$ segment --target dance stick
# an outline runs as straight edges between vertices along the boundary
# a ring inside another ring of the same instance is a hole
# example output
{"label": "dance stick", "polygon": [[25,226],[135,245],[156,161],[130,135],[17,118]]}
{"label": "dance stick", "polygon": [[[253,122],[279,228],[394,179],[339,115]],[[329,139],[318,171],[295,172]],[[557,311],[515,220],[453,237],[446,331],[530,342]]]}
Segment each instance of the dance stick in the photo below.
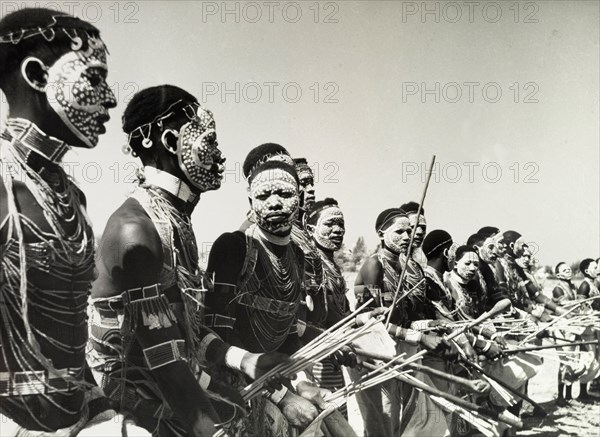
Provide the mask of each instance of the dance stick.
{"label": "dance stick", "polygon": [[[374,301],[370,299],[347,316],[322,333],[295,353],[295,356],[301,355],[313,347],[320,342],[334,330],[352,322],[353,324],[354,322],[353,318]],[[281,363],[276,366],[254,381],[242,390],[242,396],[248,395],[259,387],[261,387],[271,378],[287,367],[287,363]],[[294,356],[291,357],[293,362]]]}
{"label": "dance stick", "polygon": [[413,226],[406,256],[406,262],[401,272],[390,309],[385,325],[386,331],[389,326],[392,315],[399,300],[399,294],[406,272],[408,264],[412,254],[414,237],[416,233],[416,229],[421,215],[422,209],[426,194],[433,171],[433,167],[436,159],[436,155],[433,155],[423,192],[420,201],[415,223]]}
{"label": "dance stick", "polygon": [[600,342],[599,340],[590,340],[592,341],[569,342],[561,344],[544,345],[527,347],[517,348],[504,350],[502,353],[503,355],[512,354],[523,352],[527,352],[540,350],[558,348],[568,346],[577,346],[584,345],[599,344]]}
{"label": "dance stick", "polygon": [[[456,330],[451,333],[444,336],[443,338],[446,342],[452,340],[465,332],[473,327],[498,314],[502,312],[511,305],[511,301],[507,298],[499,301],[488,311],[483,313],[476,319],[471,321],[460,328]],[[418,352],[409,358],[412,360],[416,360],[424,355],[430,351],[425,349]]]}
{"label": "dance stick", "polygon": [[[471,380],[457,376],[426,366],[415,363],[406,363],[405,367],[424,373],[438,377],[445,380],[462,386],[472,392],[482,394],[490,390],[489,384],[481,380]],[[376,360],[384,361],[386,362],[394,359],[396,357],[391,357],[380,354],[368,352],[361,349],[355,349],[356,354]],[[487,385],[486,390],[481,390],[478,386],[478,382]],[[404,364],[401,360],[399,364]]]}
{"label": "dance stick", "polygon": [[[523,423],[510,417],[503,412],[499,413],[479,405],[474,404],[456,396],[444,392],[428,385],[412,377],[398,374],[394,377],[401,381],[417,388],[430,395],[432,394],[438,396],[464,408],[471,410],[495,420],[498,420],[520,429],[523,427]],[[376,370],[378,366],[366,362],[362,365],[370,369]]]}
{"label": "dance stick", "polygon": [[461,360],[462,363],[467,365],[475,369],[514,395],[521,398],[531,404],[536,410],[541,411],[543,416],[547,416],[547,413],[540,405],[525,394],[517,391],[504,382],[493,376],[490,373],[483,369],[483,367],[476,363],[466,360]]}
{"label": "dance stick", "polygon": [[581,300],[579,300],[567,303],[564,304],[564,307],[568,307],[576,305],[578,305],[581,303],[600,298],[600,295],[596,296],[595,296]]}
{"label": "dance stick", "polygon": [[520,346],[525,343],[537,336],[538,333],[547,329],[551,326],[555,324],[559,321],[563,319],[569,314],[574,311],[585,302],[593,300],[600,296],[596,296],[591,298],[585,299],[579,302],[579,303],[562,315],[553,320],[543,327],[534,333],[530,335],[520,342]]}

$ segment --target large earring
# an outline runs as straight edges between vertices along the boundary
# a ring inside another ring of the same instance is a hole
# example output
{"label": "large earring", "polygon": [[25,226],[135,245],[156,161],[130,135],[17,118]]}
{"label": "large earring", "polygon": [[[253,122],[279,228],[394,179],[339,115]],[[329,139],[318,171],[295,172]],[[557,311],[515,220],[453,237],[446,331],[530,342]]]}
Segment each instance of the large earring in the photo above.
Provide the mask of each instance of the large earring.
{"label": "large earring", "polygon": [[31,62],[35,62],[39,64],[41,69],[45,71],[44,78],[47,79],[47,74],[48,68],[42,61],[35,57],[31,56],[25,59],[21,64],[21,73],[23,78],[27,83],[31,87],[37,91],[41,92],[45,92],[46,84],[43,85],[36,81],[33,81],[29,78],[26,70],[29,63]]}
{"label": "large earring", "polygon": [[177,147],[173,148],[169,146],[166,136],[167,134],[171,134],[177,138],[178,138],[179,134],[173,129],[167,129],[162,133],[161,137],[161,141],[166,150],[171,153],[175,155],[177,152]]}

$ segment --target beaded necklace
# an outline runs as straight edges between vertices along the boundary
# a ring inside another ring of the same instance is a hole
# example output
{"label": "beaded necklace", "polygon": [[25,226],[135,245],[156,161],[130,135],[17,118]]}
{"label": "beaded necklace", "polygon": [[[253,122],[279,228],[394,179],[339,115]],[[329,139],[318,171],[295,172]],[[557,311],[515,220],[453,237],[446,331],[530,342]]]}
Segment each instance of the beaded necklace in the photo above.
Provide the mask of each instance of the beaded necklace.
{"label": "beaded necklace", "polygon": [[349,310],[345,294],[347,290],[346,283],[340,268],[334,261],[333,256],[322,250],[319,251],[323,266],[323,283],[326,288],[327,294],[331,296],[336,310],[340,314],[346,314]]}
{"label": "beaded necklace", "polygon": [[[258,226],[254,224],[249,231],[253,238],[257,241],[258,257],[257,262],[264,274],[264,278],[259,278],[255,270],[246,283],[243,293],[249,293],[275,300],[295,304],[299,302],[302,289],[302,267],[291,243],[284,246],[282,255],[277,255],[272,249],[270,244],[264,241],[257,230]],[[251,328],[255,338],[260,345],[263,351],[274,351],[283,343],[288,334],[294,319],[296,315],[282,314],[254,308],[248,308]]]}
{"label": "beaded necklace", "polygon": [[[73,344],[74,337],[86,331],[85,309],[94,270],[94,238],[81,199],[80,191],[56,162],[68,147],[58,140],[44,135],[34,124],[22,119],[8,119],[6,130],[2,133],[1,164],[3,169],[2,174],[8,201],[7,231],[8,239],[2,248],[0,297],[5,304],[0,306],[1,319],[7,338],[0,338],[3,362],[9,367],[8,350],[16,363],[16,369],[6,368],[8,372],[26,372],[33,375],[41,366],[52,378],[61,378],[72,385],[73,389],[88,387],[80,371],[66,372],[57,370],[41,350],[39,338],[66,354],[83,354],[86,342]],[[15,176],[10,169],[19,171],[20,178],[39,206],[51,231],[44,231],[28,217],[19,213],[13,188]],[[78,415],[81,411],[67,409],[46,393],[55,389],[39,376],[34,383],[45,388],[34,392],[67,415]],[[27,276],[38,271],[63,283],[64,290],[48,290],[43,288],[42,279],[35,282]],[[60,324],[64,329],[50,333],[37,324],[39,316]],[[40,412],[30,412],[30,417],[44,429],[48,428],[35,416]],[[25,243],[24,226],[33,236],[34,242]],[[30,308],[36,312],[36,324],[30,322]],[[34,170],[33,163],[39,164]]]}

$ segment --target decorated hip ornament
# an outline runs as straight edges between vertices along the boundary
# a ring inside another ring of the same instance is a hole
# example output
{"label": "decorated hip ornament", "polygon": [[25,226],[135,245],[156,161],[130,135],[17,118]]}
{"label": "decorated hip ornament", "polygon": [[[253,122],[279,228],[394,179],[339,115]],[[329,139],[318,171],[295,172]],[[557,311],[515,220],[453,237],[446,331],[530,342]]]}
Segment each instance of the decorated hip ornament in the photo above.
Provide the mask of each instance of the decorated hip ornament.
{"label": "decorated hip ornament", "polygon": [[[104,123],[109,120],[108,109],[116,106],[115,96],[106,81],[107,65],[107,53],[104,43],[99,38],[89,37],[86,51],[81,49],[80,39],[72,44],[73,51],[69,51],[58,59],[52,66],[47,69],[47,84],[44,89],[48,103],[72,133],[78,137],[87,147],[92,148],[96,146],[100,135],[105,132]],[[37,58],[29,58],[35,62]]]}
{"label": "decorated hip ornament", "polygon": [[327,250],[336,251],[340,249],[342,245],[345,232],[344,216],[340,208],[336,206],[331,206],[321,211],[314,229],[313,237],[318,245]]}
{"label": "decorated hip ornament", "polygon": [[198,105],[196,112],[189,122],[185,124],[179,129],[176,154],[177,154],[179,166],[190,183],[203,192],[220,188],[224,169],[222,153],[218,148],[218,143],[216,139],[216,127],[213,115],[211,111]]}
{"label": "decorated hip ornament", "polygon": [[252,200],[252,206],[256,219],[257,225],[265,231],[274,235],[288,235],[291,231],[293,220],[299,204],[298,195],[298,187],[295,179],[291,174],[284,170],[280,169],[270,169],[261,172],[253,179],[248,190]]}

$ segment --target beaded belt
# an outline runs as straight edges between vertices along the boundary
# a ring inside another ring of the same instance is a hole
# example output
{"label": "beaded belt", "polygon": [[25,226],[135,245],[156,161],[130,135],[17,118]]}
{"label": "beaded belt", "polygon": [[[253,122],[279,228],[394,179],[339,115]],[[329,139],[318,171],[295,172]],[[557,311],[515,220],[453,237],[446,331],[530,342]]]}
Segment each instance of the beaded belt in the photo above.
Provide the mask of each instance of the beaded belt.
{"label": "beaded belt", "polygon": [[65,380],[64,377],[72,377],[83,376],[83,367],[73,368],[57,369],[58,376],[50,376],[46,370],[36,371],[12,372],[0,372],[0,396],[5,397],[21,395],[27,395],[46,394],[60,392],[69,392],[78,388],[78,386]]}
{"label": "beaded belt", "polygon": [[238,301],[239,304],[267,312],[276,314],[280,316],[294,316],[297,312],[299,304],[298,302],[288,302],[255,295],[245,294],[240,297]]}

